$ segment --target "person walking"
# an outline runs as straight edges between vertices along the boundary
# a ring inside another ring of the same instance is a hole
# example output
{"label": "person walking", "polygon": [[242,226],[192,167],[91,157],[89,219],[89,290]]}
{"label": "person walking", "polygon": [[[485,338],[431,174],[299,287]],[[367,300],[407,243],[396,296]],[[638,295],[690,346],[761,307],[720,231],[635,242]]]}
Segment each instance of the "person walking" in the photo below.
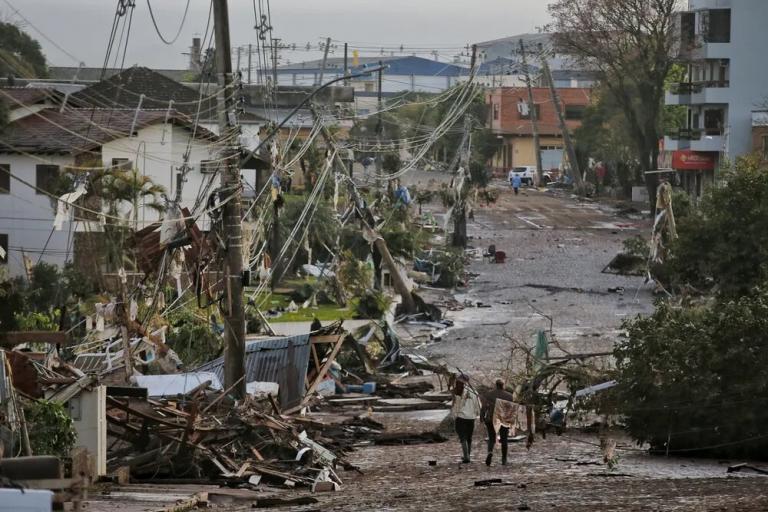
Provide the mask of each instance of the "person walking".
{"label": "person walking", "polygon": [[511,418],[505,419],[499,422],[498,431],[496,425],[499,415],[497,410],[497,402],[504,401],[504,405],[515,403],[513,395],[504,389],[504,380],[498,379],[495,383],[495,388],[488,392],[483,396],[481,413],[481,419],[485,424],[488,435],[486,465],[490,466],[493,458],[493,453],[496,442],[497,434],[500,440],[502,457],[501,464],[506,466],[508,452],[509,422],[515,420]]}
{"label": "person walking", "polygon": [[472,440],[475,422],[479,415],[481,410],[481,403],[478,394],[469,384],[469,377],[462,373],[457,377],[453,393],[452,415],[455,420],[455,429],[460,441],[462,449],[462,463],[470,463]]}
{"label": "person walking", "polygon": [[521,186],[522,182],[522,180],[518,173],[513,176],[511,183],[515,195],[519,195],[519,190]]}

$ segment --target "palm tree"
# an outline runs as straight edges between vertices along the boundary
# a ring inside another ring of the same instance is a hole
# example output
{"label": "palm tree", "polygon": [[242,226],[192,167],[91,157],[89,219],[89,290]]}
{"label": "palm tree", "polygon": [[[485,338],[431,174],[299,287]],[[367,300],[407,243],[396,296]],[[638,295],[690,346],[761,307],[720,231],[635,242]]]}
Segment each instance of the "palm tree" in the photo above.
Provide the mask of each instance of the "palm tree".
{"label": "palm tree", "polygon": [[[140,206],[161,213],[166,210],[161,198],[167,193],[164,187],[155,183],[151,177],[141,174],[136,168],[128,169],[104,168],[99,166],[85,171],[88,176],[89,190],[85,200],[92,199],[91,204],[97,202],[107,218],[104,228],[104,239],[106,246],[107,268],[113,270],[127,266],[135,268],[135,263],[125,255],[125,241],[132,230],[138,230],[138,214]],[[131,226],[130,216],[134,218]]]}

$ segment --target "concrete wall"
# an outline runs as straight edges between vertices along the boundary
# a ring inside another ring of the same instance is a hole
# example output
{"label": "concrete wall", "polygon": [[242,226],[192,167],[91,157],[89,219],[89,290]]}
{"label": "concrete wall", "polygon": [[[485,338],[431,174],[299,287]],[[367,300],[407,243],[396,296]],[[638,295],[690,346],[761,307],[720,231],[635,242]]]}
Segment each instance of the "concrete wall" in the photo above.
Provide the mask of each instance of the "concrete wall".
{"label": "concrete wall", "polygon": [[[22,260],[22,252],[28,255],[35,264],[42,255],[42,261],[62,266],[67,258],[68,239],[70,241],[70,228],[75,229],[70,222],[65,222],[61,231],[53,231],[54,207],[52,200],[46,195],[40,194],[33,189],[12,178],[10,182],[10,194],[0,193],[0,234],[7,234],[9,247],[7,268],[12,276],[24,275],[24,268]],[[41,155],[37,158],[20,155],[0,154],[0,164],[9,164],[11,174],[23,179],[31,184],[36,186],[36,164],[52,164],[62,166],[73,165],[73,158],[66,156]],[[49,234],[51,237],[46,246]],[[44,247],[46,251],[42,253]]]}

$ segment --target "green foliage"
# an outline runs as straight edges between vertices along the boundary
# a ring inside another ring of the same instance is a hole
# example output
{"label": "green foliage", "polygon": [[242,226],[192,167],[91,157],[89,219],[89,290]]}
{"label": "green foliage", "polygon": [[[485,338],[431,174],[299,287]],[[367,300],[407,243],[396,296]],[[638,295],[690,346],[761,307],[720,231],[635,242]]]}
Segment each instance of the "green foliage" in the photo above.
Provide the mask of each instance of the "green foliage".
{"label": "green foliage", "polygon": [[437,259],[438,269],[440,276],[436,284],[440,286],[452,288],[461,283],[464,270],[465,260],[464,251],[461,249],[451,248],[440,254]]}
{"label": "green foliage", "polygon": [[15,319],[18,330],[25,331],[57,331],[59,327],[60,310],[55,309],[51,312],[21,312],[15,313]]}
{"label": "green foliage", "polygon": [[[317,207],[310,221],[308,232],[309,243],[313,253],[313,260],[320,258],[327,257],[328,253],[324,246],[333,247],[339,230],[340,225],[331,206],[327,201],[319,200]],[[294,195],[284,195],[285,204],[280,214],[280,235],[283,242],[287,239],[300,217],[306,202],[306,197]],[[294,267],[306,261],[307,254],[302,244],[294,261]],[[293,269],[284,269],[288,271]]]}
{"label": "green foliage", "polygon": [[637,441],[649,443],[654,450],[674,452],[678,450],[697,451],[715,456],[733,457],[768,458],[768,441],[764,432],[768,414],[765,404],[765,391],[768,387],[768,337],[768,293],[763,289],[755,289],[748,294],[734,299],[722,298],[705,305],[684,305],[660,304],[652,316],[638,318],[625,324],[629,337],[615,349],[619,386],[617,390],[618,412],[626,416],[627,430]]}
{"label": "green foliage", "polygon": [[768,176],[768,169],[752,157],[738,160],[733,171],[726,172],[726,186],[710,188],[703,199],[699,210],[683,215],[678,221],[679,239],[672,245],[670,258],[666,266],[671,276],[673,286],[691,285],[703,290],[710,289],[714,286],[722,293],[733,296],[745,293],[755,286],[762,285],[768,278]]}
{"label": "green foliage", "polygon": [[361,296],[373,284],[373,269],[363,261],[355,257],[351,250],[347,250],[340,254],[340,263],[337,272],[337,277],[343,289],[348,295]]}
{"label": "green foliage", "polygon": [[62,404],[45,400],[37,400],[26,405],[24,410],[33,455],[49,455],[64,458],[68,457],[77,440],[77,435],[74,428],[72,419]]}
{"label": "green foliage", "polygon": [[40,78],[46,78],[48,74],[46,60],[39,43],[14,24],[0,21],[0,76],[5,77]]}
{"label": "green foliage", "polygon": [[387,226],[381,230],[381,234],[385,241],[390,252],[394,257],[411,258],[425,248],[429,239],[429,234],[420,228],[398,226],[392,227]]}
{"label": "green foliage", "polygon": [[373,290],[367,290],[359,296],[359,300],[355,306],[355,317],[363,319],[377,319],[382,317],[388,310],[391,303],[391,298],[382,292]]}
{"label": "green foliage", "polygon": [[[203,319],[190,309],[186,308],[181,308],[170,315],[168,319],[170,324],[166,339],[169,345],[176,353],[188,368],[193,368],[203,363],[211,360],[219,356],[223,349],[223,342],[221,337],[213,332],[208,319]],[[217,321],[221,322],[220,316]]]}

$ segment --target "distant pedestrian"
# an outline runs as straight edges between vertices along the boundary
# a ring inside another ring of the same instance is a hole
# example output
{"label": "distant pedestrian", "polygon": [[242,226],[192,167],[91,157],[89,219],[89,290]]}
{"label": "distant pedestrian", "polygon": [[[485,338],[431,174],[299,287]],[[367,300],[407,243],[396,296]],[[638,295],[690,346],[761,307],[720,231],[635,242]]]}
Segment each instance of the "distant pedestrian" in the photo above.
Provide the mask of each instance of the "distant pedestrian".
{"label": "distant pedestrian", "polygon": [[515,195],[518,195],[520,187],[521,187],[522,181],[521,177],[517,174],[515,174],[512,179],[512,182],[511,182]]}
{"label": "distant pedestrian", "polygon": [[455,419],[455,429],[458,435],[462,449],[462,463],[469,463],[471,455],[471,448],[475,422],[480,413],[481,405],[479,397],[477,393],[469,384],[469,377],[462,373],[457,378],[454,388],[454,392],[452,408],[452,414]]}
{"label": "distant pedestrian", "polygon": [[500,379],[495,382],[495,388],[484,395],[481,413],[481,419],[485,424],[488,435],[488,451],[486,459],[486,465],[490,466],[492,461],[494,447],[496,443],[497,433],[500,440],[502,457],[501,464],[507,465],[509,427],[507,423],[499,423],[498,432],[495,423],[495,417],[499,416],[496,410],[498,401],[514,402],[514,398],[512,394],[504,390],[504,381]]}

